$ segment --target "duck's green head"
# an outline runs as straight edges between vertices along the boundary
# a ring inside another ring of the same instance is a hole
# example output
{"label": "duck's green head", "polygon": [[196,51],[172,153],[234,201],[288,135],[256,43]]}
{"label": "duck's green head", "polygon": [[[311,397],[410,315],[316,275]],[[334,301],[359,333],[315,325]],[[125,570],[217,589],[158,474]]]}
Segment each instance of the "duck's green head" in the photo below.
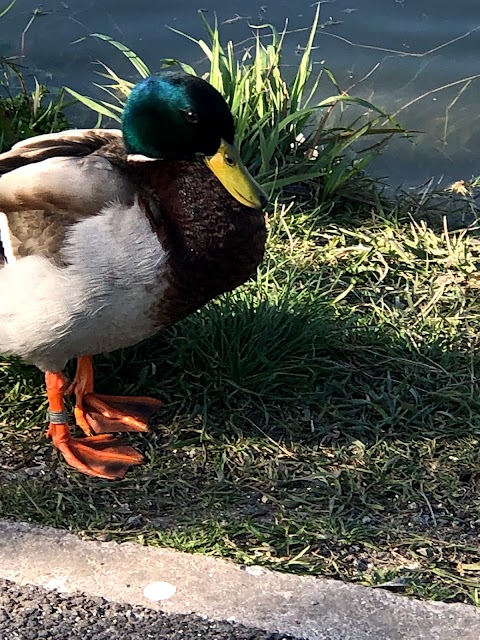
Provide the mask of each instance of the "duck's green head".
{"label": "duck's green head", "polygon": [[241,203],[252,208],[263,208],[267,202],[266,196],[242,163],[234,143],[235,130],[232,114],[220,93],[205,81],[192,75],[170,71],[144,79],[132,89],[124,109],[122,120],[123,135],[127,154],[138,154],[167,161],[180,160],[193,160],[200,155],[227,190]]}

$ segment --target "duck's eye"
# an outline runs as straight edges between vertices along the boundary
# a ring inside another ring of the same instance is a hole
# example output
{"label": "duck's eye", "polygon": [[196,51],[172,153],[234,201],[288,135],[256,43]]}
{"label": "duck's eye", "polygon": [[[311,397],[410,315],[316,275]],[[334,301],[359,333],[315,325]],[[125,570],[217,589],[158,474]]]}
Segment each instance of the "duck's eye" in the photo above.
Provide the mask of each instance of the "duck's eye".
{"label": "duck's eye", "polygon": [[187,121],[194,124],[198,123],[199,118],[197,113],[196,113],[190,109],[186,111],[185,112],[185,117]]}
{"label": "duck's eye", "polygon": [[231,167],[235,166],[235,162],[231,157],[226,154],[224,156],[225,163],[229,166]]}

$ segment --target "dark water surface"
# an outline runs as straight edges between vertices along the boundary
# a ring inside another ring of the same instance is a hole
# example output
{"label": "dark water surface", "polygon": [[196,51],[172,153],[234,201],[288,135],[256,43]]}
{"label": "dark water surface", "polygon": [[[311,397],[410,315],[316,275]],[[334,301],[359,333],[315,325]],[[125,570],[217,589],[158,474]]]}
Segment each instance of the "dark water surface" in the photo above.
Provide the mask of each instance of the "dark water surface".
{"label": "dark water surface", "polygon": [[[321,28],[318,33],[314,60],[319,69],[323,63],[332,70],[344,89],[352,86],[351,93],[368,99],[389,112],[398,112],[397,118],[405,127],[421,131],[413,144],[403,139],[392,144],[372,169],[377,175],[388,176],[390,183],[419,184],[433,175],[446,183],[480,174],[480,0],[335,0],[322,4]],[[134,49],[155,71],[163,58],[176,57],[190,63],[200,61],[201,55],[196,45],[169,30],[169,25],[197,38],[205,35],[196,10],[203,8],[211,18],[216,11],[224,38],[239,42],[252,35],[251,25],[271,23],[281,30],[288,18],[285,63],[294,65],[298,59],[298,50],[305,42],[315,9],[310,0],[246,0],[242,2],[211,0],[175,0],[167,3],[160,0],[46,0],[24,35],[22,48],[22,32],[28,25],[34,10],[40,6],[30,0],[18,0],[13,10],[0,21],[0,54],[25,56],[19,60],[25,65],[27,78],[35,77],[52,87],[67,85],[91,96],[96,60],[100,59],[116,70],[133,76],[118,52],[106,44],[90,39],[73,42],[93,32],[106,33]]]}

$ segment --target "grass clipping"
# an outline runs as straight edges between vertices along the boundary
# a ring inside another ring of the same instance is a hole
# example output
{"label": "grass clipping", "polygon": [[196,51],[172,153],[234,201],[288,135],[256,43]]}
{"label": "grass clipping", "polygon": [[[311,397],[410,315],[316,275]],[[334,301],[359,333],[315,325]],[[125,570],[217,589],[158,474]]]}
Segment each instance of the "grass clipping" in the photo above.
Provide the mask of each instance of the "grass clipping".
{"label": "grass clipping", "polygon": [[[210,45],[198,42],[210,61],[209,79],[226,94],[238,120],[244,158],[277,197],[270,213],[268,252],[256,280],[221,298],[146,344],[96,359],[100,391],[157,395],[166,401],[151,434],[133,438],[142,445],[148,462],[120,483],[82,477],[65,466],[44,439],[45,404],[40,373],[13,360],[1,362],[2,390],[1,515],[71,529],[101,539],[132,540],[232,558],[245,564],[259,564],[279,570],[328,576],[392,589],[421,597],[479,604],[480,462],[480,397],[477,383],[479,319],[478,303],[480,248],[476,234],[431,228],[398,207],[385,207],[371,182],[360,173],[368,154],[348,159],[347,146],[375,131],[378,121],[333,131],[326,124],[334,108],[366,106],[342,94],[311,107],[317,78],[310,90],[312,34],[294,79],[288,84],[280,73],[281,36],[273,33],[271,46],[258,39],[238,64],[231,44],[222,50],[216,29],[210,30]],[[81,99],[105,115],[119,117],[122,101],[131,86],[107,69],[111,103]],[[149,72],[143,62],[124,49],[142,76]],[[302,148],[298,136],[318,118]]]}

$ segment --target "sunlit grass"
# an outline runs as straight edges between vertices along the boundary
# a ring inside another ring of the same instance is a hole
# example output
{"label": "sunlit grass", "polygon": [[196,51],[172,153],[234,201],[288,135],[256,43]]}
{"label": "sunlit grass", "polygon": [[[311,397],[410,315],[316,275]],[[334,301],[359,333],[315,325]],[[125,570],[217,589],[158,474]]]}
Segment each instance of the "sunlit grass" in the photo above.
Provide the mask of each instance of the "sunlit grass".
{"label": "sunlit grass", "polygon": [[96,359],[100,391],[155,394],[166,400],[150,435],[131,438],[147,454],[147,465],[130,473],[124,481],[110,483],[83,477],[63,465],[44,438],[45,404],[40,373],[11,360],[2,363],[2,467],[1,514],[81,531],[92,537],[126,539],[218,555],[283,570],[332,576],[369,584],[397,581],[397,591],[429,598],[474,602],[478,581],[480,396],[476,379],[480,243],[472,234],[447,235],[406,219],[351,210],[349,224],[330,222],[328,210],[297,211],[279,207],[272,217],[268,254],[257,280],[215,302],[144,345]]}

